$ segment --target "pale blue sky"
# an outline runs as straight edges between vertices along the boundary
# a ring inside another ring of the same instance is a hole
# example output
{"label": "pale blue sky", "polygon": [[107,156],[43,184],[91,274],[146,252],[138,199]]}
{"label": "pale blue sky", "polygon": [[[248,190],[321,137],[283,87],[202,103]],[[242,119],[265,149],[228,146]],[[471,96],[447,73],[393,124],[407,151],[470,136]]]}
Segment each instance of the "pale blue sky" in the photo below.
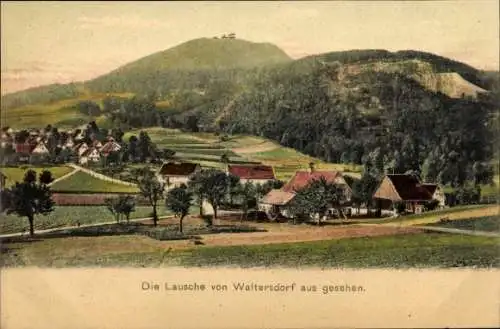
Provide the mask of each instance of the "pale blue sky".
{"label": "pale blue sky", "polygon": [[157,51],[163,50],[194,38],[214,36],[234,31],[239,38],[257,42],[273,42],[294,58],[310,54],[351,49],[376,48],[392,50],[412,49],[428,51],[453,58],[483,69],[498,69],[499,43],[498,0],[478,0],[473,1],[385,2],[314,2],[100,2],[2,2],[2,62],[2,93],[9,92],[43,84],[88,79],[107,72],[121,65]]}

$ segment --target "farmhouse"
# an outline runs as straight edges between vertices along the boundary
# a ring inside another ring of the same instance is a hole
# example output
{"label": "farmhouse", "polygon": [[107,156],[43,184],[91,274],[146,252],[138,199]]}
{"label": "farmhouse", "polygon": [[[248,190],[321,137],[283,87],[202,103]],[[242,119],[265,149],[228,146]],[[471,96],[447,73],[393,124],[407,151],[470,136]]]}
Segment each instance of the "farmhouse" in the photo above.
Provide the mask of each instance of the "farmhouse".
{"label": "farmhouse", "polygon": [[446,204],[445,201],[446,200],[444,191],[443,190],[438,184],[426,183],[422,183],[421,185],[429,192],[434,200],[438,201],[438,207],[440,208],[444,208]]}
{"label": "farmhouse", "polygon": [[295,193],[291,192],[287,192],[279,189],[273,189],[260,200],[258,207],[258,209],[272,215],[280,214],[286,217],[289,217],[287,212],[286,207],[295,196]]}
{"label": "farmhouse", "polygon": [[[287,212],[286,207],[293,199],[298,191],[304,188],[315,180],[323,178],[329,183],[333,183],[343,189],[346,203],[343,207],[348,206],[352,196],[352,190],[346,182],[342,174],[342,173],[334,171],[316,171],[313,169],[310,171],[298,171],[292,179],[279,190],[276,189],[272,190],[259,201],[259,210],[264,211],[273,217],[279,214],[290,218],[290,214]],[[346,209],[342,209],[340,214],[337,210],[332,208],[330,211],[330,215],[337,214],[343,217]]]}
{"label": "farmhouse", "polygon": [[421,184],[418,178],[412,175],[402,174],[393,174],[389,175],[386,175],[372,197],[378,202],[379,208],[384,209],[393,209],[396,213],[395,204],[400,202],[404,203],[406,211],[412,213],[420,213],[424,211],[424,205],[434,199],[434,195],[436,195],[436,200],[440,202],[440,205],[444,206],[444,194],[438,186],[434,184]]}
{"label": "farmhouse", "polygon": [[240,178],[241,183],[250,182],[256,184],[264,184],[270,181],[275,180],[275,175],[272,167],[263,165],[229,165],[227,171],[228,173]]}
{"label": "farmhouse", "polygon": [[352,197],[352,191],[350,187],[345,180],[341,172],[335,171],[317,171],[313,169],[309,171],[297,171],[295,175],[288,183],[283,186],[282,190],[288,192],[294,192],[304,188],[313,181],[318,179],[324,178],[327,182],[336,184],[343,189],[346,200],[350,201]]}
{"label": "farmhouse", "polygon": [[180,186],[182,184],[187,184],[192,175],[201,169],[199,164],[184,162],[179,163],[173,162],[163,163],[157,174],[157,177],[160,182],[165,183],[165,188],[168,189]]}

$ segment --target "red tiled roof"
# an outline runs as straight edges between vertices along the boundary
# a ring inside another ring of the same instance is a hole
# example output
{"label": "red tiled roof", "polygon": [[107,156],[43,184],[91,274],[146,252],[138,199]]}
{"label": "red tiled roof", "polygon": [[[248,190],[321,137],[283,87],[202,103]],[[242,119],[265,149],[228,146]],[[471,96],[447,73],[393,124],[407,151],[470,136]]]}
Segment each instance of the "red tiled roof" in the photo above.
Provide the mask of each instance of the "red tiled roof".
{"label": "red tiled roof", "polygon": [[275,175],[271,166],[259,165],[229,165],[228,168],[229,173],[242,179],[275,179]]}
{"label": "red tiled roof", "polygon": [[278,189],[274,189],[269,192],[269,193],[265,195],[261,201],[261,203],[275,205],[285,205],[293,199],[295,195],[295,193],[283,191]]}
{"label": "red tiled roof", "polygon": [[306,171],[298,171],[292,179],[286,184],[282,187],[282,191],[291,192],[297,191],[305,187],[314,180],[318,180],[323,176],[328,182],[333,183],[338,176],[339,176],[339,172],[335,171],[312,171],[314,172]]}
{"label": "red tiled roof", "polygon": [[162,165],[159,172],[162,175],[170,175],[187,176],[193,174],[195,171],[199,166],[198,164],[192,163],[178,163],[170,162]]}
{"label": "red tiled roof", "polygon": [[22,143],[24,144],[16,144],[15,149],[16,153],[22,153],[27,154],[31,153],[31,152],[34,147],[32,144],[26,143]]}
{"label": "red tiled roof", "polygon": [[101,152],[106,154],[111,152],[117,150],[121,149],[121,146],[117,143],[113,141],[110,141],[108,142],[102,146],[101,151]]}
{"label": "red tiled roof", "polygon": [[428,189],[421,185],[419,180],[415,176],[403,174],[394,174],[390,175],[387,175],[387,178],[390,179],[393,185],[400,197],[404,200],[432,200],[432,195]]}

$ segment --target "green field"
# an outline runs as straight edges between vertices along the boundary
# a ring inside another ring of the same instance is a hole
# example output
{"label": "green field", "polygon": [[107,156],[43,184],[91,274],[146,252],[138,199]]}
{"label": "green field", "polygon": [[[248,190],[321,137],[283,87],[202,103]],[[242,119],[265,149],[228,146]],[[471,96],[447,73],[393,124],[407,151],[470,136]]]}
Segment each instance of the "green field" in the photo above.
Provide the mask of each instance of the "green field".
{"label": "green field", "polygon": [[361,172],[361,166],[357,165],[341,164],[327,163],[310,156],[304,154],[294,149],[280,146],[277,146],[277,148],[267,151],[244,154],[249,159],[259,161],[273,166],[278,179],[287,180],[294,176],[295,172],[299,170],[309,170],[309,164],[313,162],[316,170],[330,170],[354,173],[354,176],[359,177],[358,173]]}
{"label": "green field", "polygon": [[252,161],[248,161],[244,158],[238,155],[218,142],[218,138],[215,135],[206,133],[188,133],[182,132],[176,129],[171,129],[156,127],[130,131],[125,134],[124,139],[126,140],[133,135],[139,136],[141,130],[147,131],[151,139],[160,149],[167,148],[176,151],[176,158],[181,160],[202,163],[208,163],[208,167],[219,167],[220,157],[224,154],[228,154],[230,162],[237,163],[252,163]]}
{"label": "green field", "polygon": [[51,186],[52,191],[57,192],[92,192],[115,193],[138,193],[138,188],[131,186],[124,185],[103,180],[94,177],[86,173],[80,171],[62,180],[55,183]]}
{"label": "green field", "polygon": [[429,224],[429,226],[434,226],[439,227],[452,228],[477,231],[496,232],[500,232],[500,216],[486,216],[484,217],[474,218],[451,220],[453,221],[440,222]]}
{"label": "green field", "polygon": [[436,218],[436,220],[447,215],[458,213],[469,210],[482,209],[486,211],[490,209],[494,210],[498,206],[492,205],[471,205],[459,206],[448,208],[441,210],[432,211],[426,212],[419,214],[408,215],[399,217],[393,217],[382,219],[374,220],[372,219],[366,222],[373,223],[390,223],[407,222],[411,222],[415,220],[420,220],[430,218]]}
{"label": "green field", "polygon": [[235,265],[244,267],[267,266],[302,267],[313,266],[325,267],[357,267],[361,268],[376,267],[440,267],[473,266],[484,267],[499,266],[498,239],[459,236],[455,235],[435,234],[412,234],[398,236],[359,238],[290,244],[228,247],[215,247],[194,249],[187,252],[179,252],[180,264],[187,266],[210,266]]}
{"label": "green field", "polygon": [[20,182],[22,181],[27,170],[33,170],[37,172],[37,174],[41,173],[43,170],[47,170],[51,172],[55,180],[56,179],[65,175],[73,171],[74,169],[70,167],[63,166],[47,167],[43,167],[27,166],[22,168],[8,167],[4,167],[0,168],[0,172],[7,176],[6,183],[6,187],[10,187],[16,182]]}
{"label": "green field", "polygon": [[[111,222],[115,220],[113,216],[105,206],[56,206],[53,212],[46,216],[40,215],[35,218],[35,230],[40,230],[68,226],[76,226],[78,222],[83,225],[88,224],[107,222]],[[0,234],[16,233],[29,230],[29,224],[27,218],[22,218],[12,214],[8,215],[4,214],[0,214]],[[149,206],[137,206],[135,211],[131,215],[131,219],[149,217],[152,210]],[[159,216],[169,215],[170,213],[162,204],[157,208]]]}
{"label": "green field", "polygon": [[119,266],[153,267],[164,266],[209,267],[218,266],[263,267],[278,267],[301,268],[310,267],[333,268],[424,268],[477,267],[482,268],[499,267],[498,239],[482,237],[429,233],[407,235],[334,240],[328,241],[245,246],[211,247],[201,246],[186,250],[169,250],[160,242],[149,238],[129,235],[94,237],[50,238],[32,243],[4,243],[3,258],[5,266],[31,266],[54,267],[94,266],[102,267]]}
{"label": "green field", "polygon": [[[93,95],[83,95],[79,97],[71,99],[56,101],[51,103],[45,104],[28,105],[16,108],[5,110],[5,113],[2,117],[3,125],[15,128],[27,128],[44,127],[49,124],[55,125],[59,127],[68,126],[68,127],[81,122],[88,122],[97,118],[85,116],[74,107],[78,102],[88,100],[101,104],[103,99],[109,95],[107,94],[95,94]],[[111,96],[124,97],[129,98],[133,94],[126,93],[122,94],[109,94]]]}

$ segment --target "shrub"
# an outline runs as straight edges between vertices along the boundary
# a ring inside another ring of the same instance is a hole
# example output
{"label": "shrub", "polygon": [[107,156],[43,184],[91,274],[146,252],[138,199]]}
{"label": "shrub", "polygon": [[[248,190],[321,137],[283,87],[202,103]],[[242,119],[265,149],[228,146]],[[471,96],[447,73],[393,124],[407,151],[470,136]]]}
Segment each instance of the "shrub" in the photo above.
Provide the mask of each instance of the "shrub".
{"label": "shrub", "polygon": [[213,215],[203,215],[202,218],[204,222],[205,222],[207,226],[211,227],[213,224]]}
{"label": "shrub", "polygon": [[433,200],[426,202],[424,205],[424,207],[426,211],[431,211],[436,209],[439,204],[439,201],[437,200]]}

